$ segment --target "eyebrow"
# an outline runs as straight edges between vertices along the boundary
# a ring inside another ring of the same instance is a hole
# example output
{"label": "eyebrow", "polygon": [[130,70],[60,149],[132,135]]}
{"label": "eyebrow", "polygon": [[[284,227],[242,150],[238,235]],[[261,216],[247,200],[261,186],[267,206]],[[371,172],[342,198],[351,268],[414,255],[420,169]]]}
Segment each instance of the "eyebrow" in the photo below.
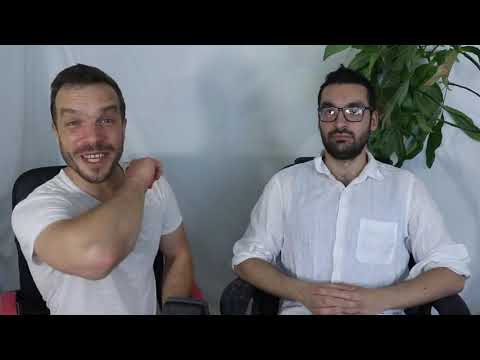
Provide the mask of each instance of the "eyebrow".
{"label": "eyebrow", "polygon": [[[83,112],[70,108],[61,108],[60,111],[60,116],[64,116],[62,115],[67,114],[77,115],[82,113]],[[109,105],[104,107],[100,110],[102,114],[114,110],[112,111],[118,112],[118,106],[116,105]]]}
{"label": "eyebrow", "polygon": [[[365,106],[367,107],[369,106],[360,101],[355,101],[350,103],[349,103],[344,106],[345,107]],[[320,104],[320,108],[327,107],[337,107],[337,106],[330,102],[324,102]]]}

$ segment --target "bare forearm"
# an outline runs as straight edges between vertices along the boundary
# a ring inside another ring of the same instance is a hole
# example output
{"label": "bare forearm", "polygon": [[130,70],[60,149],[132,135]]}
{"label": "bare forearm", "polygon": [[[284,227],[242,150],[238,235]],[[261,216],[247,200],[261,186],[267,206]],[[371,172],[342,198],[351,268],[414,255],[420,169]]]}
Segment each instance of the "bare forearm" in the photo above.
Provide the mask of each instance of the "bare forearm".
{"label": "bare forearm", "polygon": [[193,266],[190,254],[178,255],[174,260],[167,259],[165,265],[165,274],[162,291],[162,304],[170,297],[190,297],[193,286]]}
{"label": "bare forearm", "polygon": [[[142,185],[128,178],[112,199],[105,202],[96,208],[86,212],[74,219],[61,221],[53,224],[42,233],[36,243],[36,251],[42,259],[58,270],[90,278],[100,278],[123,259],[130,252],[134,245],[140,228],[143,214],[144,192]],[[60,252],[63,256],[56,256]]]}
{"label": "bare forearm", "polygon": [[303,287],[305,284],[304,282],[290,277],[284,274],[273,265],[263,260],[256,258],[252,258],[243,262],[235,267],[235,272],[244,280],[261,289],[278,297],[296,301],[301,301],[301,296]]}
{"label": "bare forearm", "polygon": [[82,239],[86,246],[95,246],[111,252],[117,255],[120,261],[130,253],[136,243],[137,237],[141,227],[143,215],[145,193],[143,185],[127,177],[125,182],[113,198],[98,207],[78,218],[78,222],[76,226],[78,232],[75,235]]}
{"label": "bare forearm", "polygon": [[459,292],[463,289],[465,279],[461,276],[446,268],[436,268],[421,274],[414,279],[402,282],[392,286],[378,289],[380,295],[384,300],[386,309],[392,309],[407,308],[427,303]]}

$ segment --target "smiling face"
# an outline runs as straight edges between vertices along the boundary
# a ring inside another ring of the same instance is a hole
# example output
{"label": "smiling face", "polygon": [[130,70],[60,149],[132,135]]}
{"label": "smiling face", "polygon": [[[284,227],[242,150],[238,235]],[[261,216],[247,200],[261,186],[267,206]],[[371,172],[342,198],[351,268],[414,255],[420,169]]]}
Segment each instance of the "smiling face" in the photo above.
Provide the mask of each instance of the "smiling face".
{"label": "smiling face", "polygon": [[[375,111],[365,110],[362,120],[354,123],[346,120],[342,111],[339,111],[338,116],[334,122],[324,122],[319,120],[319,127],[323,143],[327,152],[336,159],[341,160],[352,160],[362,153],[366,148],[368,141],[370,132],[376,129],[378,124],[378,116]],[[320,101],[320,108],[331,106],[339,108],[354,106],[359,107],[369,107],[367,95],[367,90],[364,86],[357,84],[333,84],[325,87],[322,93]]]}
{"label": "smiling face", "polygon": [[126,120],[122,119],[118,97],[113,88],[103,83],[89,85],[75,86],[64,86],[58,92],[56,98],[56,117],[55,128],[62,156],[68,166],[87,182],[97,184],[108,180],[121,157],[123,150]]}

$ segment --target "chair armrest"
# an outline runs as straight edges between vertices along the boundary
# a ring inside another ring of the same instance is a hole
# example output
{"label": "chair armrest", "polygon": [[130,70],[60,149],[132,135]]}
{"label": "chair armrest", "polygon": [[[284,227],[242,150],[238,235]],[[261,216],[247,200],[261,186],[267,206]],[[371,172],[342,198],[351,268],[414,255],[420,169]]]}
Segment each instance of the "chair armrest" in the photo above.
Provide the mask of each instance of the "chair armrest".
{"label": "chair armrest", "polygon": [[247,315],[247,311],[251,302],[251,315],[275,315],[278,313],[279,303],[279,298],[273,295],[267,293],[257,288],[240,278],[236,278],[225,288],[222,294],[220,302],[220,311],[222,315]]}
{"label": "chair armrest", "polygon": [[175,297],[171,297],[163,304],[162,311],[162,315],[209,315],[209,310],[208,303],[202,300],[190,298]]}
{"label": "chair armrest", "polygon": [[245,315],[247,311],[248,306],[251,300],[253,299],[255,291],[255,287],[242,279],[238,277],[229,283],[222,293],[220,301],[220,313],[223,315]]}
{"label": "chair armrest", "polygon": [[405,309],[405,313],[408,315],[431,315],[432,307],[436,309],[439,315],[469,315],[471,314],[468,307],[462,298],[457,294],[455,294],[450,296],[442,298],[427,304],[417,306],[409,309]]}
{"label": "chair armrest", "polygon": [[459,294],[455,294],[435,301],[431,305],[435,308],[440,315],[472,315],[468,307]]}

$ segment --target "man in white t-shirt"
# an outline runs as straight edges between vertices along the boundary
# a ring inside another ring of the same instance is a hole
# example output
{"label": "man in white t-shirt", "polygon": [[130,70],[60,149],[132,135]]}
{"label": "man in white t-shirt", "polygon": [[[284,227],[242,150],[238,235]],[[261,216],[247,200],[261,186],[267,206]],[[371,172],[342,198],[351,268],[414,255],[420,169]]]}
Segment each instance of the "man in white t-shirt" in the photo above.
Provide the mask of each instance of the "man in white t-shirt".
{"label": "man in white t-shirt", "polygon": [[[326,151],[312,161],[290,167],[279,172],[272,177],[252,212],[250,224],[244,235],[234,246],[232,265],[241,278],[264,290],[281,298],[280,314],[402,314],[402,309],[426,303],[461,291],[470,273],[468,267],[469,258],[465,245],[454,242],[449,236],[439,211],[422,182],[411,173],[376,161],[367,149],[369,134],[378,126],[378,114],[375,110],[375,97],[371,84],[359,73],[342,67],[328,75],[319,92],[318,100],[319,128]],[[411,253],[417,264],[409,271],[408,264]]]}
{"label": "man in white t-shirt", "polygon": [[158,308],[153,263],[159,248],[165,257],[165,265],[162,292],[162,303],[170,297],[190,297],[193,281],[192,259],[175,195],[164,177],[158,160],[147,158],[132,160],[124,170],[119,164],[123,149],[126,125],[125,104],[121,91],[116,82],[101,70],[94,67],[79,64],[65,69],[58,74],[51,86],[51,111],[54,129],[62,155],[67,165],[56,177],[37,188],[23,201],[16,206],[12,215],[12,225],[35,282],[52,314],[156,314]]}

